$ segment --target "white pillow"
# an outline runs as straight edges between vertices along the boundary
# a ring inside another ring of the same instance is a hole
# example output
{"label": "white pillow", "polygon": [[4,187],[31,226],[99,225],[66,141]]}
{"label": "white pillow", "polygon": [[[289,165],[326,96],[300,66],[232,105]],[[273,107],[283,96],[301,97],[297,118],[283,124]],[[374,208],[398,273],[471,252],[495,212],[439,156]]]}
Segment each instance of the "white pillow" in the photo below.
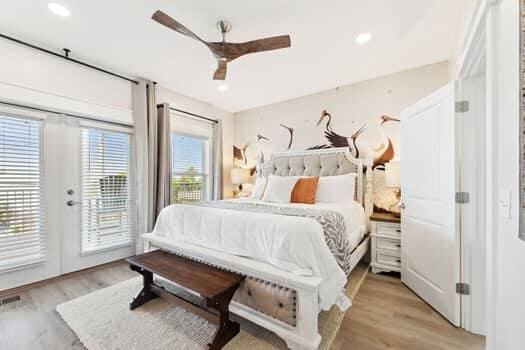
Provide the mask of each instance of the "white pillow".
{"label": "white pillow", "polygon": [[319,179],[315,202],[333,203],[350,202],[355,199],[355,186],[357,177],[357,173],[349,173],[349,174],[334,176],[325,176],[319,177]]}
{"label": "white pillow", "polygon": [[264,192],[267,182],[267,178],[263,177],[257,177],[254,186],[252,190],[251,197],[253,199],[261,200],[263,196]]}
{"label": "white pillow", "polygon": [[287,177],[276,176],[271,174],[268,179],[262,200],[266,202],[287,203],[291,203],[291,194],[299,177],[293,176],[285,176]]}

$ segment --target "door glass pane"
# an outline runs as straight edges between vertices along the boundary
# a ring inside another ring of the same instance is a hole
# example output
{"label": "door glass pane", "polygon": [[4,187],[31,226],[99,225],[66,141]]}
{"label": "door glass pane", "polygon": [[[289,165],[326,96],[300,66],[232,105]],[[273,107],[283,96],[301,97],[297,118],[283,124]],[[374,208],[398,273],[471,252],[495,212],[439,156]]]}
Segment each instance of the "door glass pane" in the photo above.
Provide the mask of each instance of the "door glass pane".
{"label": "door glass pane", "polygon": [[81,252],[85,253],[123,246],[132,244],[134,235],[134,215],[130,215],[134,204],[130,175],[130,163],[131,155],[130,134],[93,128],[82,128],[81,142],[81,205],[82,209],[81,216]]}
{"label": "door glass pane", "polygon": [[208,139],[200,137],[195,137],[173,133],[172,136],[172,175],[173,173],[172,188],[173,194],[172,198],[175,203],[194,201],[198,201],[207,198],[209,191],[209,151],[210,143]]}
{"label": "door glass pane", "polygon": [[37,262],[44,261],[45,255],[44,215],[43,211],[41,157],[41,122],[36,120],[0,115],[0,270],[8,269]]}

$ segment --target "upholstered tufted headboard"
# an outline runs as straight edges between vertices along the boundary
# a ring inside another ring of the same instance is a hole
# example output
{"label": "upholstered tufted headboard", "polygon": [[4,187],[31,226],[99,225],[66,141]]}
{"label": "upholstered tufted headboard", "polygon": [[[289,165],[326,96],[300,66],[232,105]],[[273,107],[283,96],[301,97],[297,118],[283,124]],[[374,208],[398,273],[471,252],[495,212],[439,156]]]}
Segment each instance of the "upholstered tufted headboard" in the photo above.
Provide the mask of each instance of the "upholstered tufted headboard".
{"label": "upholstered tufted headboard", "polygon": [[294,152],[293,151],[281,153],[273,154],[270,160],[263,164],[258,164],[257,169],[258,176],[266,176],[273,174],[280,176],[328,176],[341,175],[351,173],[357,173],[357,183],[355,196],[355,200],[363,205],[367,214],[371,215],[373,209],[372,198],[372,179],[371,160],[357,159],[350,154],[347,148],[333,148],[329,149]]}

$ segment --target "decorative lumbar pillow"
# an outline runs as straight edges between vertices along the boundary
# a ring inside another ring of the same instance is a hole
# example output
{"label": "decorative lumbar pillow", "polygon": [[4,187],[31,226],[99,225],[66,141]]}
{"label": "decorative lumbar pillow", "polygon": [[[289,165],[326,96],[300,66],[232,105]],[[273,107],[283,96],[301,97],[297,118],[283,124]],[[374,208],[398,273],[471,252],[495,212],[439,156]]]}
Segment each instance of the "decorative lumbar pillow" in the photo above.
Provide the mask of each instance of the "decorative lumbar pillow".
{"label": "decorative lumbar pillow", "polygon": [[319,177],[315,202],[335,203],[348,202],[355,199],[355,189],[357,174],[355,173],[350,173],[344,175]]}
{"label": "decorative lumbar pillow", "polygon": [[291,199],[291,203],[296,203],[315,204],[315,200],[316,196],[319,179],[319,177],[303,177],[298,179],[296,184],[292,192]]}
{"label": "decorative lumbar pillow", "polygon": [[270,175],[268,178],[266,188],[263,195],[262,200],[267,202],[286,203],[291,203],[291,194],[294,187],[298,179],[296,176],[289,176],[285,177]]}
{"label": "decorative lumbar pillow", "polygon": [[267,182],[267,178],[263,177],[257,177],[251,194],[251,198],[254,199],[260,200],[263,196],[264,192]]}

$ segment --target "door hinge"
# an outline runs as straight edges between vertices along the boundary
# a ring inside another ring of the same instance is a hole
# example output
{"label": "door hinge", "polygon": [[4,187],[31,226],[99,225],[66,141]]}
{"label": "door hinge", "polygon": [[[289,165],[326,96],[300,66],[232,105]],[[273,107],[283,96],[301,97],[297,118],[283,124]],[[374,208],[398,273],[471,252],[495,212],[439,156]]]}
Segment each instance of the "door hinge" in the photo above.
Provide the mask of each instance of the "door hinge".
{"label": "door hinge", "polygon": [[469,203],[470,201],[470,196],[468,192],[456,192],[455,199],[456,203],[462,204]]}
{"label": "door hinge", "polygon": [[457,101],[455,104],[455,112],[458,113],[465,113],[469,111],[469,101],[463,100],[465,101]]}
{"label": "door hinge", "polygon": [[465,283],[456,283],[456,292],[457,294],[466,295],[470,295],[470,285]]}

